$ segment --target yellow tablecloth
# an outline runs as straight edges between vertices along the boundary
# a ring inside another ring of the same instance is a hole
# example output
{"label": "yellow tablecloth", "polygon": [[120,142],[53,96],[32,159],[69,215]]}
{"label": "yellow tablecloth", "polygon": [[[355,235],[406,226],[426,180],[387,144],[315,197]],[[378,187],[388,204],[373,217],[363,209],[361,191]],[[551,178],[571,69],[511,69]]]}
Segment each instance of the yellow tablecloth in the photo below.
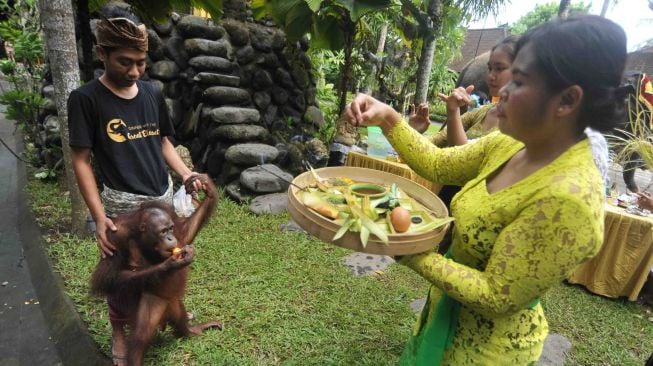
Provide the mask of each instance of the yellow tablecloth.
{"label": "yellow tablecloth", "polygon": [[640,291],[645,282],[653,264],[653,217],[643,217],[626,213],[622,208],[605,204],[605,230],[604,243],[599,253],[594,258],[583,264],[575,271],[569,279],[569,283],[581,284],[594,293],[613,298],[627,296],[630,301],[636,301]]}
{"label": "yellow tablecloth", "polygon": [[437,194],[443,186],[432,182],[420,176],[412,170],[405,164],[372,157],[367,155],[355,152],[349,152],[346,161],[345,166],[360,167],[374,169],[387,172],[407,178],[423,186]]}

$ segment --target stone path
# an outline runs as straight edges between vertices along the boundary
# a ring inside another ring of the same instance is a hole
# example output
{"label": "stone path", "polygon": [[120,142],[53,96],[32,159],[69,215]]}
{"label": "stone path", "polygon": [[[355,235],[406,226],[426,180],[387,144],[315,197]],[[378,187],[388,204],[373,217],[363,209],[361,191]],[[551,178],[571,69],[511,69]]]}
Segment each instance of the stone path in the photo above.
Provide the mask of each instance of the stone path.
{"label": "stone path", "polygon": [[[55,344],[50,336],[41,308],[44,300],[39,298],[32,283],[30,267],[35,264],[27,262],[18,228],[20,215],[19,208],[23,205],[22,198],[18,165],[23,163],[18,161],[4,146],[0,145],[0,212],[0,285],[0,365],[62,365],[56,350]],[[19,135],[13,133],[14,129],[13,122],[5,119],[3,111],[0,111],[0,137],[15,151],[18,146],[22,146],[19,140]]]}

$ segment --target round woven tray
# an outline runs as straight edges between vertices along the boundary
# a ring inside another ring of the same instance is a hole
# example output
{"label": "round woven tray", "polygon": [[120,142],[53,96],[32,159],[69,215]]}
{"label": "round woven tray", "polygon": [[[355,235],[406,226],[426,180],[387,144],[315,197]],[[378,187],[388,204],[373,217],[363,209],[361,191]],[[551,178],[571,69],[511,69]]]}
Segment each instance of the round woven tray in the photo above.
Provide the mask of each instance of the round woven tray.
{"label": "round woven tray", "polygon": [[[297,186],[291,185],[288,190],[289,203],[288,208],[290,215],[297,224],[309,233],[323,241],[360,252],[393,256],[414,254],[432,250],[439,244],[449,227],[449,223],[431,231],[416,234],[410,233],[388,235],[389,244],[385,244],[373,235],[369,237],[366,247],[363,247],[360,240],[359,233],[349,232],[335,242],[331,240],[340,227],[336,223],[306,207],[299,200],[297,196],[300,187],[306,187],[315,182],[309,171],[294,178],[293,183]],[[397,175],[377,170],[355,167],[329,167],[315,170],[321,178],[346,177],[358,182],[365,182],[388,185],[394,183],[406,193],[425,207],[435,213],[437,217],[448,217],[448,210],[441,200],[431,191],[412,181]]]}

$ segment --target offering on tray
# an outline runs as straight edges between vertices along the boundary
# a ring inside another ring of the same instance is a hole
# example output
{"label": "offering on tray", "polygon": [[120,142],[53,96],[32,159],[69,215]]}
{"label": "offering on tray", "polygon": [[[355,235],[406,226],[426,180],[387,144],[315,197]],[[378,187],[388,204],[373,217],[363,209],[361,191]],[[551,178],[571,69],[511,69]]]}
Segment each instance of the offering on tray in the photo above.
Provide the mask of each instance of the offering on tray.
{"label": "offering on tray", "polygon": [[448,217],[446,209],[438,197],[422,186],[399,176],[369,169],[348,167],[314,169],[297,177],[289,190],[289,211],[297,223],[310,233],[327,242],[364,252],[390,255],[410,254],[431,249],[438,244],[452,218]]}
{"label": "offering on tray", "polygon": [[637,206],[637,196],[628,194],[621,194],[617,196],[617,206],[624,208],[628,208],[632,206]]}

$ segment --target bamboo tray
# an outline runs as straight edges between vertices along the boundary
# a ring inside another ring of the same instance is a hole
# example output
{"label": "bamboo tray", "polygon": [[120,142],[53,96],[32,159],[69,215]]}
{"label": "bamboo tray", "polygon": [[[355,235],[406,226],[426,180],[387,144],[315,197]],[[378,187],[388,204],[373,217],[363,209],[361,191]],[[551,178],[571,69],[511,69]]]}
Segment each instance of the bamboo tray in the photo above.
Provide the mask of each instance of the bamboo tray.
{"label": "bamboo tray", "polygon": [[[297,194],[300,189],[291,184],[288,190],[289,203],[288,210],[294,221],[310,234],[325,242],[360,252],[393,256],[415,254],[432,250],[440,243],[449,227],[449,223],[429,232],[417,233],[389,234],[389,245],[385,244],[373,235],[369,237],[366,247],[363,247],[360,240],[359,233],[349,232],[335,242],[331,240],[340,227],[336,223],[306,207],[298,198]],[[388,185],[394,183],[410,196],[428,209],[435,213],[437,217],[448,217],[448,211],[445,205],[434,193],[422,186],[412,181],[397,175],[377,170],[355,167],[328,167],[315,170],[321,178],[346,177],[356,181]],[[293,183],[300,187],[306,187],[315,181],[309,171],[294,178]]]}

